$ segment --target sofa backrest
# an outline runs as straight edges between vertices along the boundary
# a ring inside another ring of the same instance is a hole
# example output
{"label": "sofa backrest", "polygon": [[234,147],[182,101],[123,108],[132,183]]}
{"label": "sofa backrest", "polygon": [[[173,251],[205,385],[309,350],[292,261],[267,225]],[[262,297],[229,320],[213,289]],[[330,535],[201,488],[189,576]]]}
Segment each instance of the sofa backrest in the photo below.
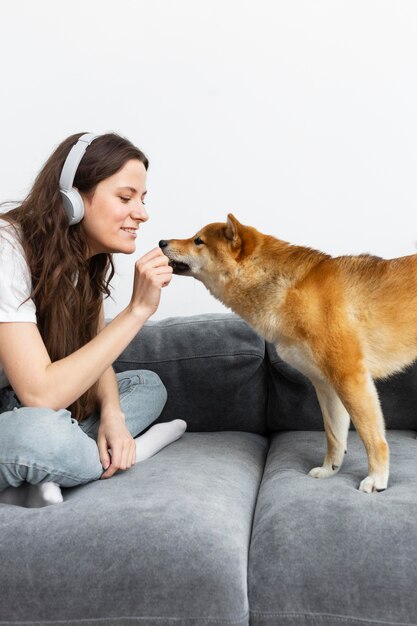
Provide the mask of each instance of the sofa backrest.
{"label": "sofa backrest", "polygon": [[[269,430],[323,430],[323,422],[320,409],[314,388],[310,381],[297,370],[282,360],[272,344],[266,344],[266,356],[269,373],[269,396],[267,422]],[[376,382],[379,397],[385,420],[386,427],[392,429],[417,429],[417,362],[402,372],[395,375],[386,380]]]}
{"label": "sofa backrest", "polygon": [[[237,315],[227,314],[207,314],[185,317],[174,317],[147,323],[114,364],[116,370],[149,369],[155,371],[167,387],[168,401],[158,421],[182,418],[186,420],[190,431],[240,430],[262,434],[279,430],[323,430],[323,422],[315,391],[309,380],[279,357],[273,344],[267,343]],[[417,363],[402,373],[382,382],[376,382],[387,427],[395,429],[417,429]]]}
{"label": "sofa backrest", "polygon": [[158,421],[167,421],[178,418],[186,420],[190,431],[207,431],[240,430],[262,434],[266,434],[266,421],[268,394],[267,369],[265,358],[265,342],[239,318],[231,314],[205,314],[196,316],[167,318],[159,321],[149,321],[142,329],[114,364],[115,370],[149,369],[157,373],[167,388],[168,398],[166,405]]}

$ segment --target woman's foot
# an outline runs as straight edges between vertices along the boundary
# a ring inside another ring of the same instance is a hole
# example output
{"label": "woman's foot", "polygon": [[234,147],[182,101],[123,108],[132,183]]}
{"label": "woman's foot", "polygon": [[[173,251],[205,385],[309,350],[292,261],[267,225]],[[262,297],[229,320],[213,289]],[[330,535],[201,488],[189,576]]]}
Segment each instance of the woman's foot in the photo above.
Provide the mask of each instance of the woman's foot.
{"label": "woman's foot", "polygon": [[171,443],[172,443],[181,437],[184,433],[187,427],[186,422],[180,419],[177,419],[170,422],[156,424],[149,429],[146,433],[136,438],[135,437],[136,449],[136,462],[142,461],[152,456]]}
{"label": "woman's foot", "polygon": [[63,502],[63,497],[59,485],[53,482],[46,482],[38,485],[28,485],[29,488],[25,506],[29,508],[37,508],[59,503]]}

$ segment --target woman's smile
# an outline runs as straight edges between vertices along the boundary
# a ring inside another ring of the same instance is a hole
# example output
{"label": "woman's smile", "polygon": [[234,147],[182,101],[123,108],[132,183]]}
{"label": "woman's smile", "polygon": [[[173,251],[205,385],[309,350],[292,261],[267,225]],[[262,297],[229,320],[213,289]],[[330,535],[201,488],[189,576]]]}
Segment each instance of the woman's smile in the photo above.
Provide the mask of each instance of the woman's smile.
{"label": "woman's smile", "polygon": [[132,237],[135,238],[137,237],[136,229],[134,228],[129,228],[123,227],[120,229]]}

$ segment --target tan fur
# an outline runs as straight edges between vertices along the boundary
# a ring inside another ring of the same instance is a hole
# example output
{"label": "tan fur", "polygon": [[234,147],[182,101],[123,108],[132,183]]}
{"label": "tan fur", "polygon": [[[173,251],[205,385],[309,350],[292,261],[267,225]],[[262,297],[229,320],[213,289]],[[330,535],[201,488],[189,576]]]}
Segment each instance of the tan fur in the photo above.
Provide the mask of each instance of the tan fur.
{"label": "tan fur", "polygon": [[240,224],[230,213],[227,222],[209,224],[188,240],[173,239],[160,244],[174,267],[174,272],[193,276],[204,283],[211,293],[243,318],[261,335],[276,345],[281,357],[309,377],[315,387],[323,415],[327,444],[327,452],[322,466],[311,470],[310,475],[317,477],[327,477],[337,472],[342,463],[346,446],[350,417],[363,441],[368,455],[368,476],[361,482],[360,489],[367,492],[386,489],[389,475],[389,451],[385,436],[384,420],[373,379],[383,378],[402,369],[417,358],[417,255],[388,260],[368,255],[333,257],[317,251],[288,243],[260,233],[254,228]]}

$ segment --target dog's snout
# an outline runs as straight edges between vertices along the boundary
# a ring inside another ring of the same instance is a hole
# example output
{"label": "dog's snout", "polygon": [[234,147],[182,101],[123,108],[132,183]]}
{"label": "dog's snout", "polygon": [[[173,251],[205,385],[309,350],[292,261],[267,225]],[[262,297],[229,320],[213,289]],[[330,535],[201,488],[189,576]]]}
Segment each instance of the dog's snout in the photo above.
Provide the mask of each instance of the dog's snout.
{"label": "dog's snout", "polygon": [[160,240],[159,243],[159,247],[162,249],[168,246],[168,241],[164,240]]}

